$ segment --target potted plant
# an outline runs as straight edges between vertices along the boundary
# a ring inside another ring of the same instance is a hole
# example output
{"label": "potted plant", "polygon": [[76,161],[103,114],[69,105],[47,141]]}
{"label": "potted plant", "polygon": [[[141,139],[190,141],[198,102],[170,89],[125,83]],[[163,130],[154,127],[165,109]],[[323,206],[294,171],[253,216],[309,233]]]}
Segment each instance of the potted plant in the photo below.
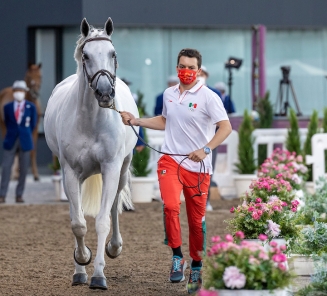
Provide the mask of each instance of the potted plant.
{"label": "potted plant", "polygon": [[[256,128],[263,129],[271,128],[273,123],[273,107],[269,99],[270,93],[268,92],[267,91],[264,97],[259,99],[256,108],[259,115],[259,120],[255,126]],[[261,165],[263,162],[267,157],[267,144],[259,144],[258,147],[258,165]]]}
{"label": "potted plant", "polygon": [[[132,161],[132,198],[133,202],[138,203],[147,202],[151,202],[152,200],[154,188],[155,178],[148,176],[151,171],[148,167],[150,156],[150,148],[142,145],[142,149],[134,149],[134,153]],[[145,141],[147,141],[146,132],[143,128],[143,136]]]}
{"label": "potted plant", "polygon": [[[204,260],[205,261],[204,270],[206,277],[204,283],[204,288],[218,293],[212,295],[226,296],[241,295],[261,295],[276,295],[280,296],[287,295],[285,288],[290,284],[293,277],[287,268],[286,264],[287,258],[283,252],[287,246],[279,246],[275,243],[271,242],[272,248],[267,252],[260,244],[244,241],[244,234],[240,231],[235,234],[235,242],[232,235],[228,234],[223,242],[219,236],[211,238],[213,243]],[[200,290],[199,295],[206,295],[204,290]]]}
{"label": "potted plant", "polygon": [[[311,114],[310,120],[308,125],[308,129],[306,138],[303,149],[303,155],[306,159],[306,155],[310,155],[312,154],[311,141],[312,136],[318,132],[318,112],[314,109],[312,116]],[[312,163],[311,165],[307,165],[308,170],[308,174],[306,186],[311,193],[315,192],[314,191],[313,187],[314,187],[312,175]]]}
{"label": "potted plant", "polygon": [[240,197],[248,190],[252,180],[256,178],[255,172],[256,168],[254,156],[254,152],[253,148],[254,140],[252,136],[252,133],[254,129],[251,116],[248,114],[247,110],[245,110],[242,122],[239,129],[239,134],[238,157],[238,163],[235,165],[237,169],[238,175],[234,175],[234,179],[236,188],[237,196]]}

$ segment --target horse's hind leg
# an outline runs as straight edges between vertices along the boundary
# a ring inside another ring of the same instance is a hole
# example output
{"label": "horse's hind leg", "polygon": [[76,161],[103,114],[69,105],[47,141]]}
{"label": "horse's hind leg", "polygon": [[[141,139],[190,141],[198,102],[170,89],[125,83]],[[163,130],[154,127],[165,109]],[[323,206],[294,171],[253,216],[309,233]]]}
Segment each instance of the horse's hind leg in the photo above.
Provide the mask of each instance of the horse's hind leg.
{"label": "horse's hind leg", "polygon": [[121,235],[119,228],[119,210],[118,212],[119,195],[126,185],[128,181],[129,167],[132,156],[132,153],[125,158],[122,168],[119,182],[118,191],[113,205],[111,210],[112,218],[113,230],[113,234],[111,238],[106,247],[106,253],[109,258],[113,259],[117,257],[121,254],[123,241]]}

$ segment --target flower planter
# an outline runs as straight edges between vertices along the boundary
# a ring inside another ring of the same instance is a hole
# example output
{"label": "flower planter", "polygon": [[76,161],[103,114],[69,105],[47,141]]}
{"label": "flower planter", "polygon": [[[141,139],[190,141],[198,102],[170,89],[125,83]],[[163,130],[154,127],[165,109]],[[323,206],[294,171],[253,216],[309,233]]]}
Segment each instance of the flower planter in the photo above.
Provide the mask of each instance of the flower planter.
{"label": "flower planter", "polygon": [[246,191],[249,191],[249,187],[252,181],[252,180],[257,179],[257,175],[253,174],[240,174],[238,175],[234,175],[234,179],[236,190],[237,197],[240,197],[245,194]]}
{"label": "flower planter", "polygon": [[267,290],[241,290],[243,289],[237,290],[229,290],[225,289],[227,290],[215,290],[217,291],[219,296],[287,296],[288,294],[287,290],[282,290],[280,289],[271,291]]}
{"label": "flower planter", "polygon": [[154,195],[154,187],[155,181],[156,179],[152,177],[132,177],[131,181],[132,185],[132,193],[131,191],[132,197],[132,201],[135,203],[144,203],[151,202]]}
{"label": "flower planter", "polygon": [[56,200],[61,201],[68,201],[67,197],[64,191],[63,185],[62,178],[61,174],[57,174],[52,176],[52,180],[55,188],[55,192]]}
{"label": "flower planter", "polygon": [[313,259],[309,256],[299,255],[295,254],[291,254],[291,259],[289,263],[290,270],[292,270],[296,275],[301,276],[308,276],[313,274],[314,272],[314,264]]}

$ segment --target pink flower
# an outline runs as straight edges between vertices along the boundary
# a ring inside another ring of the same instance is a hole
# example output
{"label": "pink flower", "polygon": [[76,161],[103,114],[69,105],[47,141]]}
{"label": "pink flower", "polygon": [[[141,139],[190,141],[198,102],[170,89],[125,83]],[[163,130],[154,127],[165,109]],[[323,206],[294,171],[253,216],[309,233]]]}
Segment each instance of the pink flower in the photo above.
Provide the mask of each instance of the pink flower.
{"label": "pink flower", "polygon": [[251,207],[248,208],[248,210],[249,212],[253,212],[255,208],[251,206]]}
{"label": "pink flower", "polygon": [[285,245],[281,245],[283,246],[280,246],[280,249],[281,251],[285,251],[287,247]]}
{"label": "pink flower", "polygon": [[244,233],[241,231],[237,231],[235,234],[235,236],[239,238],[240,239],[244,239],[245,237]]}
{"label": "pink flower", "polygon": [[211,238],[211,241],[215,243],[215,242],[219,242],[221,240],[220,236],[215,236]]}
{"label": "pink flower", "polygon": [[257,198],[256,201],[256,203],[261,203],[262,201],[262,199],[261,198]]}
{"label": "pink flower", "polygon": [[235,208],[233,206],[230,210],[230,213],[234,213],[235,212]]}
{"label": "pink flower", "polygon": [[263,260],[268,260],[269,258],[268,254],[262,251],[262,252],[259,253],[259,258]]}
{"label": "pink flower", "polygon": [[257,237],[262,241],[264,241],[268,239],[268,236],[264,234],[261,234]]}
{"label": "pink flower", "polygon": [[275,254],[272,256],[272,260],[275,262],[279,263],[282,262],[286,262],[287,260],[287,258],[285,254],[281,253],[277,254]]}
{"label": "pink flower", "polygon": [[228,234],[225,236],[225,240],[228,242],[233,242],[234,239],[232,235]]}
{"label": "pink flower", "polygon": [[246,283],[246,276],[240,272],[240,270],[235,266],[230,266],[226,268],[225,269],[223,276],[223,280],[226,287],[232,289],[240,289],[244,287]]}
{"label": "pink flower", "polygon": [[285,264],[281,263],[279,263],[278,266],[279,269],[283,271],[287,270],[286,269],[286,268]]}
{"label": "pink flower", "polygon": [[269,244],[270,246],[275,248],[276,246],[277,248],[277,242],[273,241],[272,240]]}
{"label": "pink flower", "polygon": [[253,212],[252,217],[254,220],[259,220],[261,216],[256,212]]}
{"label": "pink flower", "polygon": [[201,289],[199,290],[197,295],[200,296],[218,296],[218,293],[216,291],[212,290],[207,290]]}

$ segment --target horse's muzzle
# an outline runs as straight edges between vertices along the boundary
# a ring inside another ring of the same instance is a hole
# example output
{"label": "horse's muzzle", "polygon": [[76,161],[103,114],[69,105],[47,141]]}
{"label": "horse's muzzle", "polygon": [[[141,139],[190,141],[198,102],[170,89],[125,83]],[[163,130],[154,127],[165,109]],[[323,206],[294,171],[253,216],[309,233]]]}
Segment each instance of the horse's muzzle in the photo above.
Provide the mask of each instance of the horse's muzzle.
{"label": "horse's muzzle", "polygon": [[115,89],[113,88],[111,88],[111,91],[109,95],[106,91],[106,93],[103,93],[98,89],[95,90],[95,96],[98,101],[99,106],[103,108],[107,108],[111,106],[113,103],[113,102],[115,95]]}

